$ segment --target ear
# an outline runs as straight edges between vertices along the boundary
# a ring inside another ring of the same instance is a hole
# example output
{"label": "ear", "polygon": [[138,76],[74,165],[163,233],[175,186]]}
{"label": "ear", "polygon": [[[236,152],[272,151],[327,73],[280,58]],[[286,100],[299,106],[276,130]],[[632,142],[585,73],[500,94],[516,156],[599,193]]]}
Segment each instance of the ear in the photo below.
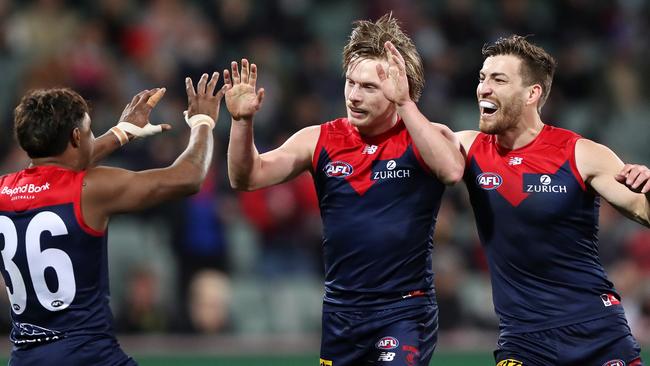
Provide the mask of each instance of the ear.
{"label": "ear", "polygon": [[529,89],[526,101],[526,105],[533,105],[538,103],[542,96],[542,86],[539,84],[534,84],[528,88],[531,88]]}
{"label": "ear", "polygon": [[70,140],[71,145],[75,148],[80,148],[81,134],[79,127],[75,127],[72,132]]}

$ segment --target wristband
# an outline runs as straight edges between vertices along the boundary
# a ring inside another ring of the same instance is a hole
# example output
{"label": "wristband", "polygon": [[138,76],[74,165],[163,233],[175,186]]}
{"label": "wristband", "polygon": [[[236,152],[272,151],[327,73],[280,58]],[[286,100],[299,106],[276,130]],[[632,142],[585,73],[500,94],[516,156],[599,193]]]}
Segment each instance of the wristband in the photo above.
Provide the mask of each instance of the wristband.
{"label": "wristband", "polygon": [[210,127],[210,129],[214,129],[215,126],[215,122],[212,117],[204,114],[196,114],[188,118],[188,111],[183,112],[186,123],[192,128],[196,127],[200,125],[206,125]]}

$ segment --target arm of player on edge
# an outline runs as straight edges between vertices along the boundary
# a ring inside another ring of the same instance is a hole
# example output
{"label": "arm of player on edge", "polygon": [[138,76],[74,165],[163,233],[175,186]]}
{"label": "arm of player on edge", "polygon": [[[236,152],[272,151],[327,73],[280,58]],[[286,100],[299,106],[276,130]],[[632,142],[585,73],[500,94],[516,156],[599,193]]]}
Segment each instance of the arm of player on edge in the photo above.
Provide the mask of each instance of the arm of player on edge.
{"label": "arm of player on edge", "polygon": [[389,70],[384,70],[381,65],[377,65],[377,71],[381,84],[381,88],[386,98],[395,103],[398,113],[403,120],[415,145],[419,151],[430,170],[445,184],[455,184],[461,180],[464,172],[464,159],[460,151],[460,144],[454,133],[446,125],[431,122],[420,112],[415,103],[409,96],[409,88],[404,59],[392,43],[388,41],[384,44],[388,57]]}
{"label": "arm of player on edge", "polygon": [[614,152],[605,146],[586,139],[581,139],[576,142],[575,152],[577,168],[586,183],[625,216],[650,228],[650,171],[646,166],[633,164],[624,164]]}
{"label": "arm of player on edge", "polygon": [[120,117],[118,124],[102,135],[95,140],[92,159],[90,165],[95,166],[102,160],[120,147],[136,138],[142,138],[172,129],[169,124],[152,125],[148,120],[149,114],[163,96],[166,90],[165,88],[154,88],[156,89],[142,91],[133,97],[132,101],[127,104]]}
{"label": "arm of player on edge", "polygon": [[213,153],[213,139],[212,130],[218,117],[219,104],[227,87],[225,84],[215,95],[214,93],[219,75],[216,71],[208,82],[208,74],[203,74],[195,89],[190,78],[186,78],[186,89],[188,97],[188,108],[186,121],[192,130],[187,147],[171,165],[165,168],[135,172],[123,169],[104,167],[97,167],[89,170],[85,176],[82,204],[84,218],[91,227],[98,230],[105,229],[112,214],[141,210],[169,199],[180,197],[198,192],[203,181],[207,174]]}
{"label": "arm of player on edge", "polygon": [[231,62],[231,70],[224,70],[224,83],[229,86],[225,96],[227,108],[231,115],[231,127],[228,151],[228,173],[231,186],[235,189],[249,191],[284,182],[309,169],[311,165],[311,159],[320,131],[320,126],[313,126],[305,128],[296,133],[277,149],[260,154],[254,144],[253,129],[253,117],[260,108],[264,97],[264,88],[256,90],[257,66],[249,63],[247,59],[241,59],[241,75],[236,61]]}

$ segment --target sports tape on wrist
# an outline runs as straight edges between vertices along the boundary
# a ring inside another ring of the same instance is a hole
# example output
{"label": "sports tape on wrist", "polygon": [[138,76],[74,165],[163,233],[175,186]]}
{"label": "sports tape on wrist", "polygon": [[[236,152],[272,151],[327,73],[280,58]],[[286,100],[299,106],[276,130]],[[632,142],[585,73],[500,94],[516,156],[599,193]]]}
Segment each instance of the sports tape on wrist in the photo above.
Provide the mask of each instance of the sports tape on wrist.
{"label": "sports tape on wrist", "polygon": [[204,114],[196,114],[188,118],[188,111],[183,112],[186,123],[192,128],[196,127],[200,125],[207,125],[213,130],[215,126],[215,122],[212,117]]}
{"label": "sports tape on wrist", "polygon": [[125,133],[129,133],[136,138],[140,138],[150,136],[162,132],[162,126],[158,125],[153,125],[149,123],[143,127],[139,127],[129,122],[121,121],[115,126],[110,129],[117,137],[119,141],[122,146],[129,142],[128,135]]}
{"label": "sports tape on wrist", "polygon": [[121,146],[122,146],[129,142],[129,140],[127,134],[121,129],[116,126],[110,128],[110,130],[117,138]]}

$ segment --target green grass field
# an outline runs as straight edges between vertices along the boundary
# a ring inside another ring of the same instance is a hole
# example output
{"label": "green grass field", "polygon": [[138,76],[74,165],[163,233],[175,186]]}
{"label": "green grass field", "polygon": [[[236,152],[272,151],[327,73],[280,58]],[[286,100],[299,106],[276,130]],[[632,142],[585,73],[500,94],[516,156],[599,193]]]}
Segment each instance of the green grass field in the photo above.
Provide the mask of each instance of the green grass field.
{"label": "green grass field", "polygon": [[[179,357],[175,356],[169,357],[142,357],[137,359],[141,366],[170,366],[174,365],[191,366],[205,366],[209,365],[230,366],[318,366],[318,355],[305,355],[301,356],[245,357],[241,356],[237,357]],[[494,365],[491,354],[482,352],[484,353],[436,353],[430,365],[459,366],[482,365]]]}
{"label": "green grass field", "polygon": [[[257,356],[253,357],[242,356],[232,357],[200,357],[202,356],[193,357],[189,356],[185,357],[178,356],[160,357],[135,357],[141,366],[170,366],[174,365],[191,366],[206,366],[210,365],[229,366],[318,366],[318,355],[303,355],[301,356],[284,356],[261,357]],[[487,352],[466,352],[460,353],[438,352],[435,353],[430,365],[433,366],[469,366],[479,365],[495,366],[491,353]],[[645,360],[650,359],[650,352],[647,351],[642,353]]]}
{"label": "green grass field", "polygon": [[[262,357],[258,356],[223,356],[225,357],[213,356],[172,355],[166,356],[140,356],[134,355],[140,366],[257,366],[318,366],[318,355],[295,355]],[[436,352],[431,362],[430,366],[472,366],[479,365],[494,366],[492,355],[488,352],[465,352],[461,353],[451,352]],[[643,360],[650,360],[650,352],[647,351],[643,353]],[[0,358],[0,364],[7,364],[8,360]]]}

